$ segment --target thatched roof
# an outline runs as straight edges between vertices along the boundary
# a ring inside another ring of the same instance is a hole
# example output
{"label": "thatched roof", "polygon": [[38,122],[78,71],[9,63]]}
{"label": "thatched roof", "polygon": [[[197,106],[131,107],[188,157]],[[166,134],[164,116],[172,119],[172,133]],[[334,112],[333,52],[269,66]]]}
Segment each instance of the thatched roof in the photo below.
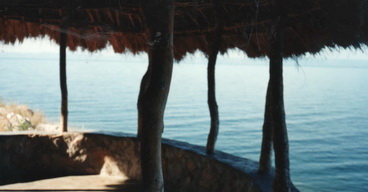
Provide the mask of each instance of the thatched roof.
{"label": "thatched roof", "polygon": [[[60,26],[66,12],[70,15],[70,20],[68,30],[68,46],[72,51],[79,47],[92,51],[103,49],[109,44],[113,46],[115,52],[122,53],[128,51],[135,53],[148,50],[148,44],[145,32],[145,23],[139,1],[135,0],[6,0],[0,0],[0,40],[6,43],[13,43],[17,40],[21,41],[25,38],[31,37],[48,36],[51,40],[59,41]],[[176,0],[174,39],[174,49],[175,57],[178,61],[187,54],[200,50],[207,55],[216,30],[221,26],[222,36],[221,52],[225,52],[229,49],[236,48],[245,51],[249,57],[256,57],[267,56],[269,51],[269,38],[273,23],[274,13],[274,5],[272,0],[219,0],[215,1],[207,0]],[[339,46],[346,47],[351,46],[358,48],[363,44],[368,45],[368,0],[285,0],[285,48],[284,57],[297,56],[307,52],[314,53],[319,52],[322,48]]]}

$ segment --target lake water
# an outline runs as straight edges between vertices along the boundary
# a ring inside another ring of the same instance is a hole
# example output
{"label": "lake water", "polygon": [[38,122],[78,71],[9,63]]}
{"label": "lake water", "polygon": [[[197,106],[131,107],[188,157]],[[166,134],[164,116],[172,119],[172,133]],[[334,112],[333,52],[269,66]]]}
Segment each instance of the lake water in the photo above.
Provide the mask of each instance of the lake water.
{"label": "lake water", "polygon": [[[290,143],[291,174],[294,184],[302,191],[334,192],[339,191],[368,192],[368,109],[368,60],[350,60],[304,59],[297,62],[288,60],[284,69],[286,117]],[[135,133],[137,118],[136,104],[140,80],[146,69],[146,55],[136,57],[117,55],[92,54],[69,53],[68,66],[69,114],[70,125],[77,130],[113,131]],[[217,86],[217,94],[220,116],[220,131],[217,145],[217,149],[239,156],[255,160],[259,158],[266,88],[268,77],[267,60],[232,59],[228,57],[220,57],[216,70]],[[58,71],[58,54],[17,54],[2,52],[0,56],[0,97],[6,101],[27,104],[33,109],[39,109],[45,113],[49,121],[57,122],[59,117],[60,93]],[[173,78],[165,115],[165,128],[164,137],[188,142],[205,146],[210,122],[206,99],[207,90],[206,73],[206,61],[203,57],[194,56],[174,66]]]}

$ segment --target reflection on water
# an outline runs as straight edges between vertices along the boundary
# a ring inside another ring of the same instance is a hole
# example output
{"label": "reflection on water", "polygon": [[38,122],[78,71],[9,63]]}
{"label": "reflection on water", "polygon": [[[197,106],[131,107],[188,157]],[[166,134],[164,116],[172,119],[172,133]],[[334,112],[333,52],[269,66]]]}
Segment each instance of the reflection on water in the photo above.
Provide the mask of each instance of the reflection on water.
{"label": "reflection on water", "polygon": [[[301,61],[301,67],[297,68],[294,64],[286,65],[284,71],[286,112],[290,143],[291,174],[294,182],[301,191],[368,191],[368,162],[368,139],[364,139],[368,134],[368,101],[366,85],[368,69],[363,67],[349,68],[340,63],[332,66],[324,64],[313,66],[304,65]],[[135,133],[137,120],[136,103],[140,80],[146,69],[145,55],[135,59],[126,59],[122,56],[109,57],[85,56],[81,59],[78,54],[70,56],[68,63],[68,73],[70,124],[78,129],[91,130],[102,130]],[[216,70],[217,86],[217,95],[220,113],[220,131],[217,145],[218,149],[240,156],[257,160],[260,149],[264,102],[268,75],[267,64],[259,64],[267,60],[254,62],[258,64],[227,64],[234,61],[228,59],[220,60]],[[206,61],[202,59],[194,60],[175,65],[171,90],[165,116],[165,128],[164,137],[176,139],[200,145],[205,145],[209,128],[209,118],[207,104]],[[58,59],[49,59],[49,55],[31,59],[26,56],[20,57],[5,55],[0,56],[0,97],[7,100],[28,104],[31,108],[43,110],[51,121],[58,121],[60,97],[58,79]]]}

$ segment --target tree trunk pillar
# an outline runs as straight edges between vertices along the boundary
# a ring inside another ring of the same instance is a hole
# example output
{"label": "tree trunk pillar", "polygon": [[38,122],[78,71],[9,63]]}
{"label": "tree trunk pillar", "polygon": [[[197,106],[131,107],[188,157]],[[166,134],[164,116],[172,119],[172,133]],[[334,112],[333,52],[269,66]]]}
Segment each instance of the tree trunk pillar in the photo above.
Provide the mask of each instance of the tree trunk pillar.
{"label": "tree trunk pillar", "polygon": [[271,108],[270,104],[271,104],[270,98],[271,100],[270,85],[270,81],[268,84],[266,96],[266,100],[264,118],[264,122],[262,131],[263,133],[262,140],[261,155],[260,153],[259,172],[262,173],[268,173],[271,169],[272,160],[271,162],[272,149],[272,123]]}
{"label": "tree trunk pillar", "polygon": [[173,64],[173,36],[174,14],[174,0],[147,0],[142,2],[142,7],[147,27],[146,36],[147,34],[149,48],[148,52],[149,58],[149,65],[147,73],[142,82],[141,88],[144,87],[139,96],[138,107],[140,132],[141,148],[141,163],[143,187],[144,192],[164,192],[164,184],[161,157],[161,138],[164,126],[163,118],[168,96],[171,80]]}
{"label": "tree trunk pillar", "polygon": [[273,145],[275,153],[275,162],[276,174],[275,179],[273,185],[273,192],[287,192],[291,190],[291,185],[289,162],[289,150],[287,129],[286,125],[284,105],[283,86],[283,56],[284,40],[283,17],[283,0],[275,0],[276,6],[276,13],[279,13],[274,19],[274,25],[272,28],[270,44],[270,78],[271,110],[273,134]]}
{"label": "tree trunk pillar", "polygon": [[[220,39],[220,35],[216,34],[216,38],[212,40],[214,41],[212,49],[208,59],[207,77],[208,87],[208,103],[211,121],[210,130],[208,137],[206,149],[208,154],[209,153],[213,153],[215,148],[215,144],[217,139],[219,128],[219,118],[218,107],[216,99],[215,82],[215,68],[217,57],[219,50]],[[215,32],[218,33],[220,32]]]}
{"label": "tree trunk pillar", "polygon": [[67,132],[68,122],[68,94],[67,85],[66,64],[66,50],[67,42],[66,25],[62,23],[60,33],[60,53],[59,51],[60,61],[59,65],[60,69],[59,70],[61,94],[61,111],[60,124],[61,132]]}
{"label": "tree trunk pillar", "polygon": [[209,42],[213,42],[210,45],[209,51],[208,66],[207,71],[208,93],[207,98],[208,96],[208,105],[211,119],[210,130],[207,141],[206,149],[207,153],[212,153],[214,152],[219,130],[219,116],[218,107],[216,99],[216,90],[215,71],[215,67],[218,54],[221,46],[223,27],[224,23],[222,17],[221,19],[222,13],[222,4],[218,1],[214,1],[215,7],[213,11],[214,17],[215,15],[216,28],[212,39],[209,39]]}
{"label": "tree trunk pillar", "polygon": [[[146,72],[143,77],[141,81],[140,89],[138,97],[138,101],[137,106],[139,112],[140,105],[138,104],[142,102],[143,96],[146,91],[147,87],[148,87],[151,73],[151,65],[148,65],[147,71]],[[143,121],[141,116],[138,112],[138,123],[137,136],[139,138],[141,138],[142,134],[142,125]]]}

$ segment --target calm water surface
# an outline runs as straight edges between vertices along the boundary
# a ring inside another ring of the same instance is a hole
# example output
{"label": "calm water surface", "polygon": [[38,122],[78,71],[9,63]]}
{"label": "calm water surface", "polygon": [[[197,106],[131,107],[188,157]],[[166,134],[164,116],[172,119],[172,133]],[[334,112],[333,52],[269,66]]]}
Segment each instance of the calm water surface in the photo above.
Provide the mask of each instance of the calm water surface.
{"label": "calm water surface", "polygon": [[[368,192],[368,139],[364,138],[368,135],[368,91],[366,83],[368,82],[368,60],[351,61],[339,60],[332,61],[320,60],[312,65],[305,64],[314,61],[299,61],[300,67],[294,62],[289,61],[284,70],[286,115],[290,144],[291,173],[294,182],[301,191],[319,191],[324,192],[341,191]],[[135,133],[137,117],[136,102],[140,80],[146,69],[146,60],[144,55],[135,58],[120,56],[107,57],[72,54],[68,61],[69,115],[71,125],[77,130],[99,130]],[[217,83],[217,95],[220,114],[220,131],[217,145],[218,149],[235,155],[258,160],[261,141],[261,131],[264,109],[264,102],[268,77],[267,60],[251,60],[243,61],[220,58],[216,73]],[[25,104],[44,112],[50,121],[57,122],[59,115],[60,91],[58,79],[58,66],[57,55],[26,54],[20,55],[0,53],[0,96],[3,100]],[[206,60],[202,59],[190,59],[175,65],[170,95],[165,115],[165,128],[164,137],[185,141],[200,145],[205,145],[210,123],[206,99]]]}

